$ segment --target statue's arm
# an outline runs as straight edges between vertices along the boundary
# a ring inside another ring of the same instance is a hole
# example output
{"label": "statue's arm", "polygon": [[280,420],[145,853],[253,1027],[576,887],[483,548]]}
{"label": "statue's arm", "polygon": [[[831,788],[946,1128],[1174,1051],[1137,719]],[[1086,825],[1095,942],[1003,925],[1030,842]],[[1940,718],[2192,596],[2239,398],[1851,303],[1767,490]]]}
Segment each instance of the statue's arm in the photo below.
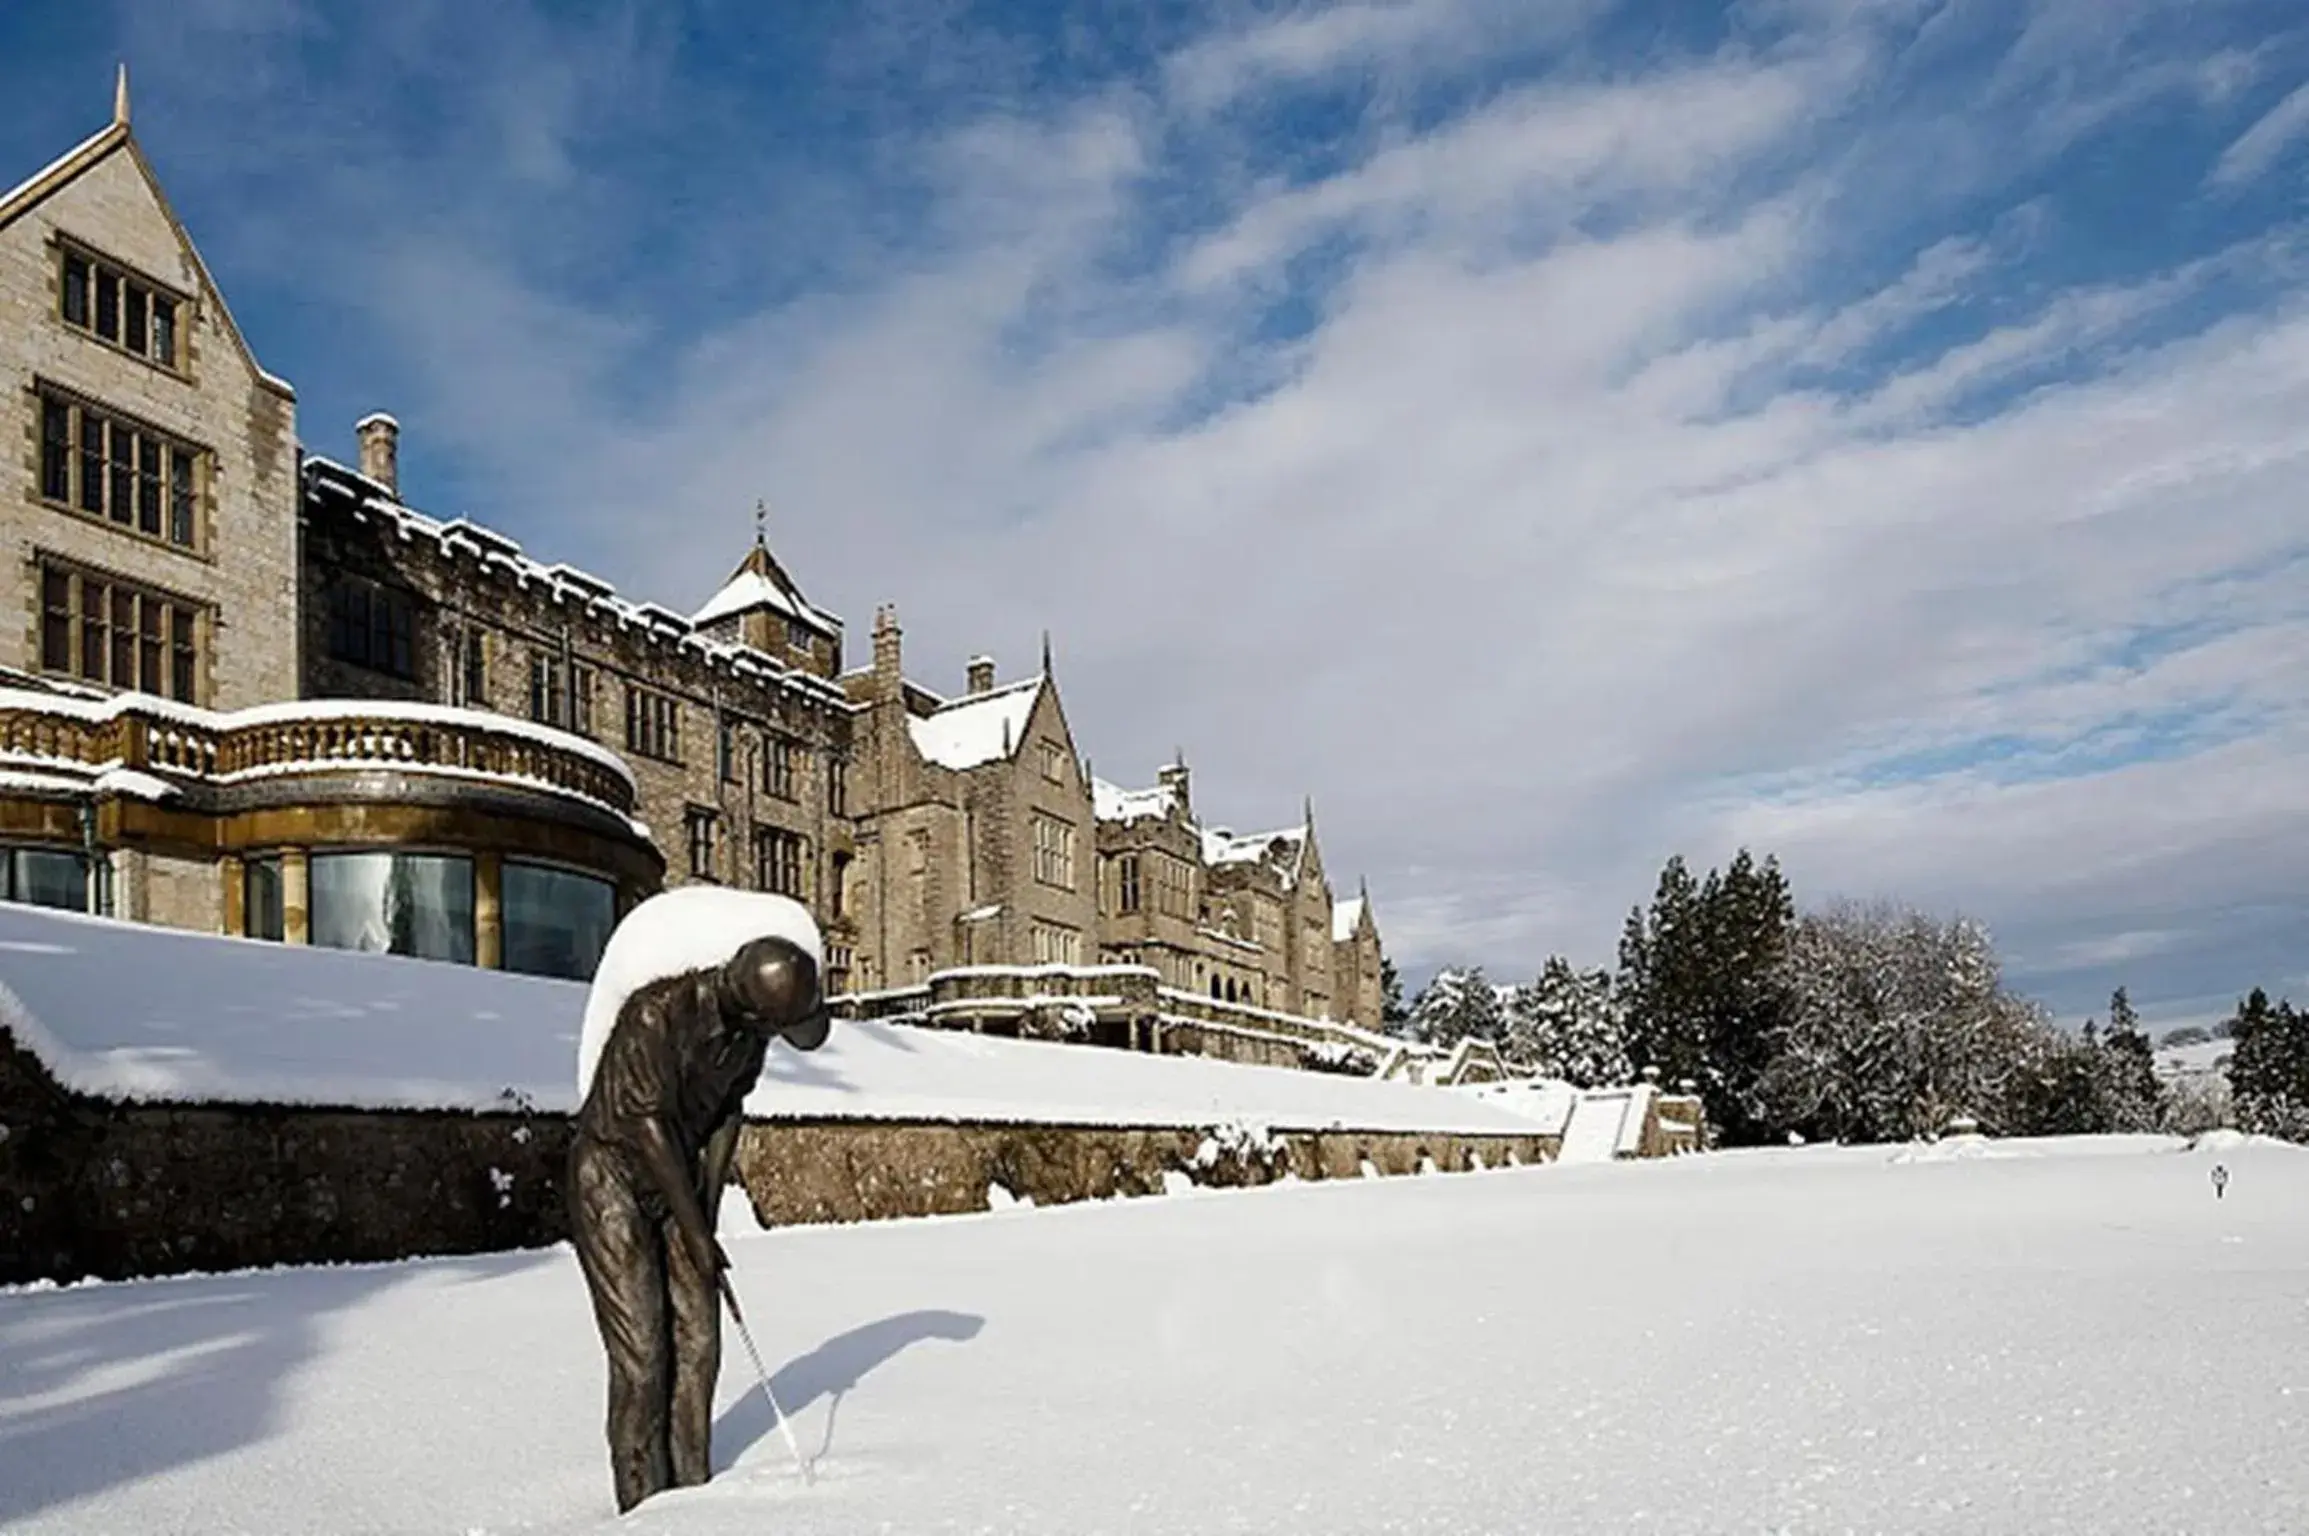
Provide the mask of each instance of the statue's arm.
{"label": "statue's arm", "polygon": [[669,1128],[658,1115],[645,1116],[635,1128],[635,1140],[644,1163],[655,1180],[703,1275],[713,1275],[720,1267],[718,1246]]}
{"label": "statue's arm", "polygon": [[709,1226],[718,1225],[718,1206],[722,1191],[727,1182],[742,1124],[742,1115],[734,1115],[716,1130],[705,1144],[700,1157],[701,1171],[700,1192]]}

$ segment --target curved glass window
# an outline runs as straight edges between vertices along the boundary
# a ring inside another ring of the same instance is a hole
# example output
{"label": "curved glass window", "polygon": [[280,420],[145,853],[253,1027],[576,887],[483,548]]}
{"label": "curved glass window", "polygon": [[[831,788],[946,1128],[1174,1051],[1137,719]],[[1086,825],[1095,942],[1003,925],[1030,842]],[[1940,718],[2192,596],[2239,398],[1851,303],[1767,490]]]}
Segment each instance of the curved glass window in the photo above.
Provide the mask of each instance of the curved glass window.
{"label": "curved glass window", "polygon": [[616,890],[609,881],[565,870],[509,860],[503,866],[501,889],[502,966],[506,971],[590,981],[616,921]]}
{"label": "curved glass window", "polygon": [[475,960],[474,879],[472,860],[463,856],[391,852],[315,853],[309,861],[310,942],[315,946],[388,953],[470,964]]}
{"label": "curved glass window", "polygon": [[75,911],[89,911],[88,865],[82,853],[67,850],[27,847],[0,849],[0,898],[25,904]]}

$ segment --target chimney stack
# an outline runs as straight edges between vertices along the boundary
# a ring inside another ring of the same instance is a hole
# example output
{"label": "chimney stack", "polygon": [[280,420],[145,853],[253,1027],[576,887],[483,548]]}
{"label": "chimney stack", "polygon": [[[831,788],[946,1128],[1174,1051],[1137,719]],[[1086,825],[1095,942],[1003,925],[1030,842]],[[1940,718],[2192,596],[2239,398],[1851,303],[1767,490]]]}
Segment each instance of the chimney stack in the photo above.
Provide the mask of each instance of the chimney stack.
{"label": "chimney stack", "polygon": [[399,425],[392,416],[379,412],[364,418],[355,425],[359,446],[359,469],[364,476],[382,485],[394,496],[398,496],[397,473],[397,449]]}
{"label": "chimney stack", "polygon": [[877,609],[873,629],[873,673],[885,697],[897,698],[901,684],[901,634],[894,605],[886,605]]}
{"label": "chimney stack", "polygon": [[971,658],[966,667],[967,694],[974,696],[991,692],[994,686],[996,663],[991,657],[981,655]]}

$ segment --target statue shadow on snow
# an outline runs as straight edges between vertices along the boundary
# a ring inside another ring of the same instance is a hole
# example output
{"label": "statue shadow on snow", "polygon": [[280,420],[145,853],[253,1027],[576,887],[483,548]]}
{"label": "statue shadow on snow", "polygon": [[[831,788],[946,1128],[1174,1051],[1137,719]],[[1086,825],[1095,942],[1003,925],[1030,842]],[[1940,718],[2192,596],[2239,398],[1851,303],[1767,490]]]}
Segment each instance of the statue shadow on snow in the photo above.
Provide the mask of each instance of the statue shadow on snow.
{"label": "statue shadow on snow", "polygon": [[[775,1370],[770,1383],[780,1405],[789,1418],[797,1418],[822,1397],[832,1399],[821,1443],[812,1454],[823,1455],[831,1446],[834,1416],[842,1398],[870,1372],[915,1343],[935,1338],[961,1343],[976,1338],[986,1320],[974,1314],[937,1310],[896,1314],[839,1334]],[[751,1446],[776,1432],[773,1418],[733,1332],[724,1341],[726,1363],[734,1357],[745,1384],[745,1394],[718,1416],[713,1429],[713,1471],[725,1472]]]}
{"label": "statue shadow on snow", "polygon": [[278,1430],[283,1385],[315,1357],[333,1315],[359,1309],[379,1293],[428,1271],[493,1280],[553,1259],[544,1249],[392,1264],[269,1269],[218,1275],[191,1274],[134,1285],[92,1285],[0,1295],[0,1530],[46,1509],[263,1443]]}

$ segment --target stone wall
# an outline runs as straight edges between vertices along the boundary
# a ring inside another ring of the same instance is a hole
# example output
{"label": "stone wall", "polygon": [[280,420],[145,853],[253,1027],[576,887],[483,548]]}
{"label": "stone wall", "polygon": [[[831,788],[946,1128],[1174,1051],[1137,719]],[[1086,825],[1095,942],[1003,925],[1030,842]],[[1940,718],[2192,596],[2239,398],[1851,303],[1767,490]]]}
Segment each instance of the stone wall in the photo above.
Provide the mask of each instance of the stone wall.
{"label": "stone wall", "polygon": [[[363,1111],[252,1105],[125,1105],[69,1093],[0,1027],[0,1283],[133,1277],[287,1264],[363,1262],[546,1246],[567,1237],[561,1190],[570,1121],[509,1106],[503,1113]],[[775,1224],[842,1222],[987,1210],[993,1185],[1039,1205],[1161,1193],[1180,1177],[1206,1187],[1450,1171],[1552,1160],[1556,1138],[1330,1131],[1265,1133],[1240,1127],[1125,1127],[850,1121],[754,1122],[741,1139],[736,1175],[761,1219]]]}
{"label": "stone wall", "polygon": [[0,1028],[0,1284],[42,1279],[120,1278],[284,1264],[382,1261],[418,1255],[484,1252],[549,1244],[565,1235],[559,1190],[569,1128],[564,1117],[456,1112],[374,1112],[250,1106],[120,1104],[68,1093]]}
{"label": "stone wall", "polygon": [[1465,1171],[1551,1161],[1559,1148],[1556,1137],[1350,1131],[1260,1133],[1238,1129],[799,1121],[749,1125],[736,1159],[736,1179],[765,1223],[800,1224],[963,1213],[989,1209],[991,1186],[1039,1206],[1162,1193],[1176,1175],[1204,1187],[1244,1187],[1293,1177],[1307,1181]]}

